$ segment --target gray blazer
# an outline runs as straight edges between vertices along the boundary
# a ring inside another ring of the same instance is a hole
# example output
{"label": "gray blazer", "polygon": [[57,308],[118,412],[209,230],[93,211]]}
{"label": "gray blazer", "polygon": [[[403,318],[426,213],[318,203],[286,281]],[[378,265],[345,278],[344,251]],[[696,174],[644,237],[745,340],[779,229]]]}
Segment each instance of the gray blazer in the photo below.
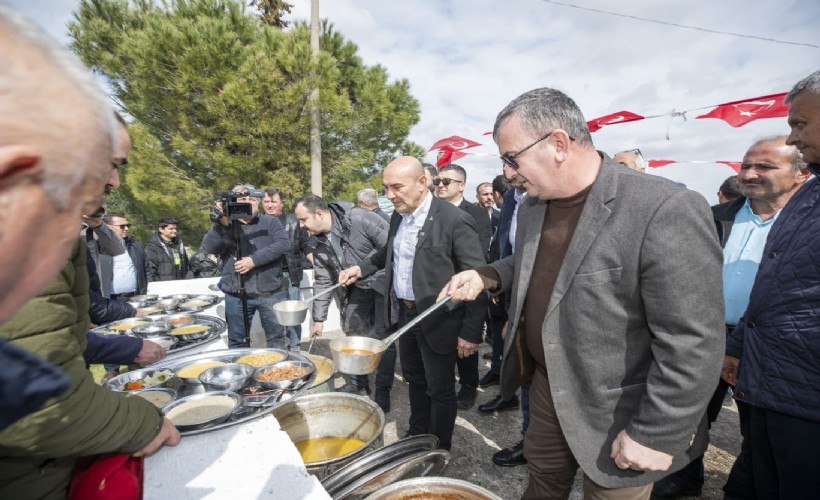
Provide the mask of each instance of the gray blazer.
{"label": "gray blazer", "polygon": [[[635,172],[606,158],[591,189],[557,279],[542,328],[543,346],[550,386],[563,433],[579,465],[594,482],[606,487],[628,487],[650,483],[680,468],[703,453],[708,443],[705,409],[719,379],[725,345],[722,285],[722,255],[710,209],[703,197],[668,180],[656,176]],[[533,368],[519,363],[524,334],[518,331],[547,204],[528,197],[519,208],[515,255],[492,264],[500,276],[502,291],[512,290],[510,334],[506,339],[501,379],[504,399],[511,397],[519,384],[532,374]],[[618,469],[610,457],[612,440],[623,429],[638,443],[675,456],[671,471],[653,473]]]}

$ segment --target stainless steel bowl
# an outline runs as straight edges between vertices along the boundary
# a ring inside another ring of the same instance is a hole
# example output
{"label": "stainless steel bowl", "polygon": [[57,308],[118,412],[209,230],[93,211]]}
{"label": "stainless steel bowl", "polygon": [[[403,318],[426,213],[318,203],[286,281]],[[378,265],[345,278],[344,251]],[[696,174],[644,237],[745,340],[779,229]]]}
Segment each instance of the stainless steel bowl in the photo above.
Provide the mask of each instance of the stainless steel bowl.
{"label": "stainless steel bowl", "polygon": [[[232,414],[242,405],[242,398],[236,393],[229,391],[213,391],[180,398],[174,401],[163,408],[163,412],[175,425],[180,430],[193,430],[219,424],[229,419]],[[199,413],[201,415],[192,415],[188,412]],[[209,407],[206,411],[205,407]]]}
{"label": "stainless steel bowl", "polygon": [[225,365],[209,368],[199,375],[198,379],[206,389],[217,390],[239,391],[248,384],[255,370],[252,366],[241,363],[230,363]]}
{"label": "stainless steel bowl", "polygon": [[[256,369],[253,374],[253,379],[262,387],[268,389],[290,389],[295,388],[310,378],[315,370],[315,366],[311,362],[292,360],[262,366]],[[292,366],[307,369],[306,373],[297,377],[279,381],[266,381],[259,378],[262,373],[268,370],[280,368],[285,368]]]}
{"label": "stainless steel bowl", "polygon": [[157,334],[143,337],[143,339],[153,342],[159,345],[167,351],[173,348],[177,344],[178,339],[170,335],[164,334]]}
{"label": "stainless steel bowl", "polygon": [[373,338],[357,336],[335,338],[329,344],[332,357],[338,371],[345,374],[358,375],[365,375],[375,372],[382,357],[387,348],[385,342]]}
{"label": "stainless steel bowl", "polygon": [[195,322],[197,318],[193,315],[189,313],[174,313],[176,314],[163,315],[162,320],[168,322],[172,324],[172,328],[184,326]]}
{"label": "stainless steel bowl", "polygon": [[165,321],[151,321],[134,327],[130,330],[134,335],[144,339],[154,336],[168,334],[175,326]]}
{"label": "stainless steel bowl", "polygon": [[[189,341],[192,340],[199,340],[206,337],[211,333],[211,329],[205,325],[201,325],[194,323],[192,324],[184,325],[170,330],[169,334],[181,340]],[[192,332],[188,333],[181,333],[186,331],[188,331],[184,329],[188,329],[195,326],[206,326],[206,328],[201,331]]]}
{"label": "stainless steel bowl", "polygon": [[446,477],[420,477],[396,482],[366,497],[366,500],[408,500],[422,498],[445,498],[479,500],[502,500],[501,497],[477,485],[462,480]]}
{"label": "stainless steel bowl", "polygon": [[137,391],[132,391],[131,394],[141,397],[149,401],[159,408],[163,408],[175,400],[177,396],[177,391],[169,388],[159,387],[153,387]]}
{"label": "stainless steel bowl", "polygon": [[307,302],[299,300],[288,300],[277,303],[273,307],[273,309],[277,320],[281,325],[288,326],[297,326],[302,324],[307,316],[308,306]]}
{"label": "stainless steel bowl", "polygon": [[156,301],[153,305],[162,308],[166,310],[171,310],[176,309],[180,301],[176,299],[170,298],[164,298]]}

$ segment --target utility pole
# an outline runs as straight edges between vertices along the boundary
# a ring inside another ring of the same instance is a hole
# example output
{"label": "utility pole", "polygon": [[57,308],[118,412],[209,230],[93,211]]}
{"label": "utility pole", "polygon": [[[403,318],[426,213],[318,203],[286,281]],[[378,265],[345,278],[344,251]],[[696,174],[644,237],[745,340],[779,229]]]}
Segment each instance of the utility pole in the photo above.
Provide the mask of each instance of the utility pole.
{"label": "utility pole", "polygon": [[[319,92],[317,76],[314,69],[313,73],[315,85],[311,90],[309,96],[311,120],[310,141],[311,176],[311,191],[318,196],[322,196],[322,178],[320,121]],[[311,38],[312,62],[315,68],[318,63],[319,51],[319,0],[311,0]]]}

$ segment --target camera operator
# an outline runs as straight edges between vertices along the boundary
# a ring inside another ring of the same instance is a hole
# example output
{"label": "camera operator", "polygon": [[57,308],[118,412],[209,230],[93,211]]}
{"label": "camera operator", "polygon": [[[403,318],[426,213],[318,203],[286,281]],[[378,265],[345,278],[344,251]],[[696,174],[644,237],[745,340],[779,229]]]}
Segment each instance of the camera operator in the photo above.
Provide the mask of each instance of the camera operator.
{"label": "camera operator", "polygon": [[287,290],[282,287],[282,264],[290,246],[288,235],[281,223],[276,217],[258,213],[258,204],[264,193],[249,185],[238,185],[229,193],[220,193],[220,198],[210,216],[214,224],[202,241],[201,249],[208,253],[219,255],[223,261],[222,276],[218,286],[225,294],[226,317],[230,348],[249,347],[249,325],[254,313],[258,310],[267,341],[267,347],[287,349],[285,328],[277,322],[272,307],[276,303],[287,299]]}

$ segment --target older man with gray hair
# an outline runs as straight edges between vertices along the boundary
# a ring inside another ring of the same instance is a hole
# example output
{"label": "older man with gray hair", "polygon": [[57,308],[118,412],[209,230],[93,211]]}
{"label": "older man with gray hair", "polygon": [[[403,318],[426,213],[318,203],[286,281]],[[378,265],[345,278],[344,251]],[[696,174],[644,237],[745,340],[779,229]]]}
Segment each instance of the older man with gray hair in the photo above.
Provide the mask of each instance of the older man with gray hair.
{"label": "older man with gray hair", "polygon": [[724,339],[720,251],[709,207],[703,196],[657,176],[642,175],[614,162],[594,147],[583,115],[573,100],[558,90],[542,87],[519,96],[498,114],[493,132],[507,178],[519,178],[529,194],[518,210],[515,255],[454,276],[443,292],[458,300],[471,300],[484,290],[513,293],[501,375],[502,398],[510,399],[519,385],[530,377],[530,423],[524,439],[524,454],[529,466],[529,482],[524,499],[568,498],[577,468],[582,468],[584,497],[604,499],[649,499],[653,482],[702,454],[708,443],[705,410],[717,382]]}
{"label": "older man with gray hair", "polygon": [[375,189],[370,188],[366,188],[358,191],[357,200],[358,206],[373,212],[380,216],[384,220],[389,222],[389,217],[380,207],[378,193]]}
{"label": "older man with gray hair", "polygon": [[[0,426],[11,424],[0,432],[0,498],[65,498],[76,457],[116,452],[141,456],[180,439],[175,427],[150,402],[103,389],[95,383],[83,357],[88,329],[89,277],[86,268],[85,243],[78,238],[79,219],[101,207],[105,186],[113,176],[111,159],[118,138],[114,112],[88,70],[71,54],[9,8],[0,6],[0,109],[0,195],[4,206],[18,209],[2,210],[0,240],[0,348],[10,347],[20,355],[0,364]],[[56,382],[43,367],[56,366],[69,383]],[[18,400],[8,406],[9,389]],[[17,417],[26,412],[32,412],[12,423],[7,416]],[[14,371],[21,363],[30,369]],[[42,389],[52,389],[46,400]]]}

